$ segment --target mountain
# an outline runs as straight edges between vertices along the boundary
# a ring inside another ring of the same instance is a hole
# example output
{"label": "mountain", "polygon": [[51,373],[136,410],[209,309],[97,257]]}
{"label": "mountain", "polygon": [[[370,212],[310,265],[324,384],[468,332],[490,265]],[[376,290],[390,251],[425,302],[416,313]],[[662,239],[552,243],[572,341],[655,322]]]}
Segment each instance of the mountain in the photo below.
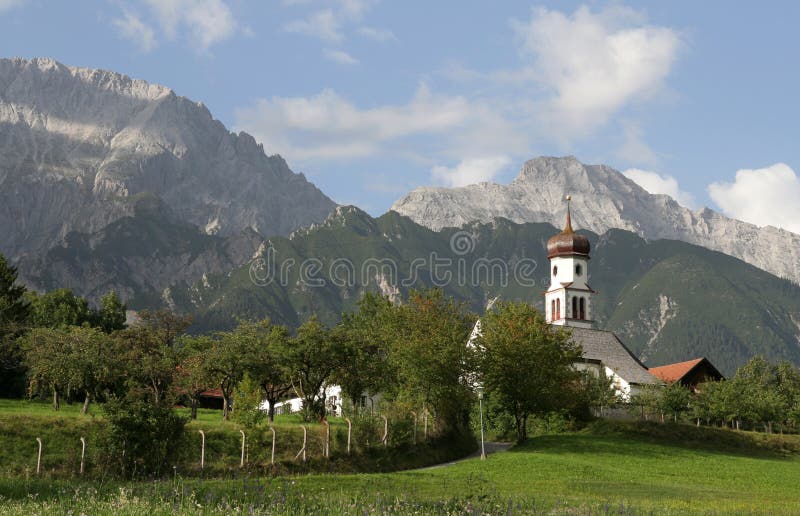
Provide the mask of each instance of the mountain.
{"label": "mountain", "polygon": [[601,234],[613,228],[631,231],[647,239],[666,239],[679,240],[728,254],[778,276],[800,283],[800,235],[769,226],[760,227],[726,217],[708,208],[694,211],[681,206],[669,196],[651,194],[614,169],[601,165],[584,165],[573,157],[541,157],[526,162],[516,179],[508,185],[485,183],[458,188],[418,188],[396,202],[390,209],[434,230],[446,227],[457,227],[473,221],[487,222],[499,216],[517,222],[547,222],[558,225],[564,218],[566,207],[563,196],[570,194],[573,199],[573,219],[577,226]]}
{"label": "mountain", "polygon": [[107,71],[65,66],[51,59],[0,59],[0,252],[14,259],[28,253],[42,253],[60,244],[71,233],[93,234],[126,217],[135,217],[136,201],[139,195],[154,195],[168,208],[175,221],[197,227],[205,234],[228,237],[249,229],[263,235],[286,235],[298,228],[324,219],[336,205],[302,175],[293,173],[280,156],[268,156],[248,133],[231,134],[203,105],[175,94],[171,89]]}
{"label": "mountain", "polygon": [[[490,298],[533,302],[542,310],[542,292],[550,282],[544,243],[559,230],[547,223],[517,224],[504,218],[434,231],[392,211],[376,219],[354,207],[338,207],[325,222],[266,242],[255,260],[229,273],[206,275],[202,281],[171,289],[173,304],[197,314],[195,331],[229,327],[237,315],[251,318],[270,317],[273,321],[295,326],[315,312],[329,325],[338,321],[342,312],[352,310],[365,291],[378,291],[399,299],[411,288],[438,286],[480,314]],[[598,291],[593,304],[599,327],[616,331],[639,358],[652,366],[706,355],[726,374],[757,353],[773,359],[786,358],[800,365],[800,287],[727,255],[684,242],[669,240],[647,241],[631,231],[611,229],[601,235],[584,231],[591,241],[590,284]]]}
{"label": "mountain", "polygon": [[263,241],[262,237],[249,228],[228,237],[206,234],[194,226],[176,219],[162,201],[148,193],[132,196],[133,214],[120,218],[94,233],[69,232],[60,244],[41,254],[25,255],[19,260],[19,271],[24,282],[35,289],[46,291],[66,287],[96,303],[104,295],[113,290],[133,309],[150,308],[163,305],[170,306],[169,287],[177,283],[201,278],[206,274],[227,272],[252,259]]}

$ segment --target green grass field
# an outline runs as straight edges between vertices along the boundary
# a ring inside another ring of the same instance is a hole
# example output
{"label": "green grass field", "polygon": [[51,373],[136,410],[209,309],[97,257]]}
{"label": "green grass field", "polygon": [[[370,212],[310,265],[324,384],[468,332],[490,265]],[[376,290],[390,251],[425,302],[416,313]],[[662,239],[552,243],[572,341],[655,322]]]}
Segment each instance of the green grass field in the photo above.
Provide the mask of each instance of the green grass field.
{"label": "green grass field", "polygon": [[674,424],[598,422],[579,432],[535,437],[509,451],[490,456],[486,461],[471,459],[446,467],[385,474],[310,475],[270,478],[247,476],[226,480],[173,479],[160,482],[139,483],[0,480],[0,513],[136,513],[163,514],[178,512],[229,513],[237,510],[279,514],[445,513],[458,514],[473,511],[494,514],[525,513],[636,514],[799,514],[800,506],[800,436],[768,435]]}

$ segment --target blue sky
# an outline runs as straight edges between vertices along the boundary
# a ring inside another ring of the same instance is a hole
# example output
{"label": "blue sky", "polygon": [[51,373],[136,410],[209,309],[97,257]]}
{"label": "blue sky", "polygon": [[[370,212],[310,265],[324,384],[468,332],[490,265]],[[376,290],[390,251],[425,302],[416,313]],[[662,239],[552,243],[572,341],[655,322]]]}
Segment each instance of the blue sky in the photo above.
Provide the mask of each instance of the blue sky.
{"label": "blue sky", "polygon": [[511,181],[525,160],[540,155],[574,155],[586,163],[604,163],[625,172],[651,192],[669,193],[692,208],[708,206],[759,225],[773,224],[800,232],[800,182],[794,170],[800,166],[797,122],[800,118],[800,30],[800,4],[793,2],[635,2],[523,2],[344,0],[104,0],[73,2],[35,0],[0,0],[0,48],[4,57],[52,56],[64,64],[109,69],[169,86],[179,94],[202,102],[231,129],[251,131],[270,153],[284,154],[293,170],[304,173],[337,202],[356,204],[377,215],[404,193],[420,185],[460,185],[480,180]]}

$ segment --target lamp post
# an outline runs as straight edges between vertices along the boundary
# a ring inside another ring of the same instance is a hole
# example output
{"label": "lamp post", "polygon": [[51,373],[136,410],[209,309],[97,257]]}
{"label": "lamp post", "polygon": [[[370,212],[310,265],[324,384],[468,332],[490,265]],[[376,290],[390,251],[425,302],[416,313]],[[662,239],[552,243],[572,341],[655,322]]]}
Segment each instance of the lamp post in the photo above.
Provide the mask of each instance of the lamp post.
{"label": "lamp post", "polygon": [[481,454],[480,456],[481,460],[485,460],[486,456],[485,452],[484,437],[483,413],[482,409],[483,391],[483,387],[479,386],[477,389],[477,393],[479,401],[480,419],[481,445]]}

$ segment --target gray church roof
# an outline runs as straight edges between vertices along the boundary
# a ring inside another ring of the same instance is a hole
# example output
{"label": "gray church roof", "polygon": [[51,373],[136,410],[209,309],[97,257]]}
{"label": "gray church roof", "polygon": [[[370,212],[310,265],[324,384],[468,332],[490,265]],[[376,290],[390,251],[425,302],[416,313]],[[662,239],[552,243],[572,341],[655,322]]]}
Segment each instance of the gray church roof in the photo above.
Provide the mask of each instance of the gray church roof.
{"label": "gray church roof", "polygon": [[590,360],[598,360],[611,369],[620,377],[632,384],[662,384],[661,380],[652,375],[648,370],[630,351],[613,332],[609,331],[571,327],[573,340],[582,346],[584,358]]}

